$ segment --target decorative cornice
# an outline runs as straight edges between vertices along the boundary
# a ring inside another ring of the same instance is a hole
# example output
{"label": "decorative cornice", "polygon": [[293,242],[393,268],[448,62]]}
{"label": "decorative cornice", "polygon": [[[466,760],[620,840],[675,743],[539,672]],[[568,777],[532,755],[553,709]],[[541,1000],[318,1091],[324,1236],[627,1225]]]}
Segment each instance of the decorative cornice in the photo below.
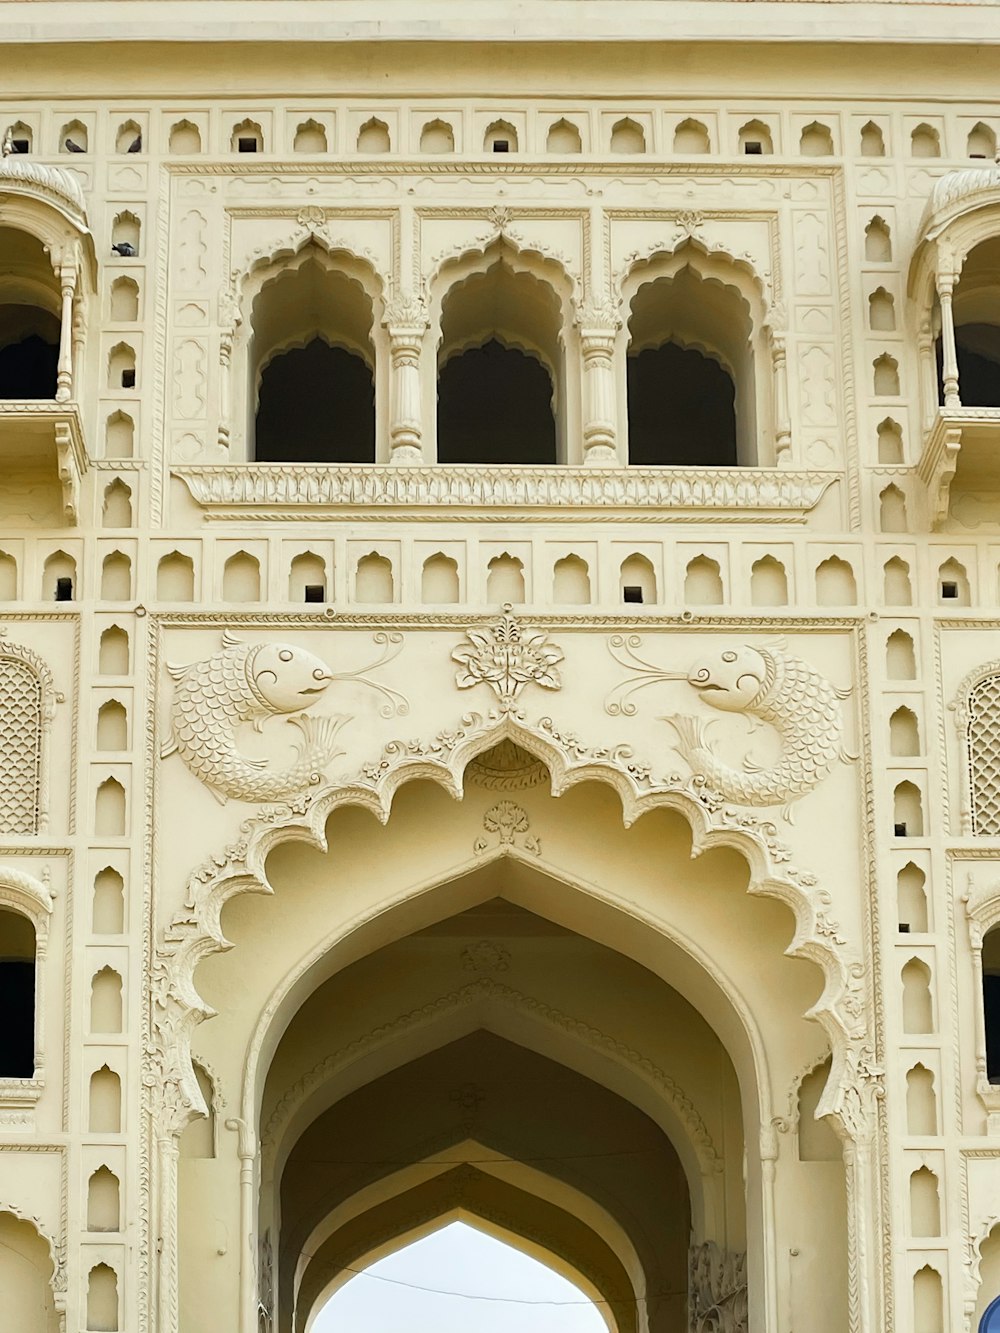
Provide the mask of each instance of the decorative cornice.
{"label": "decorative cornice", "polygon": [[19,155],[0,156],[0,194],[10,191],[30,195],[55,206],[82,231],[87,231],[86,206],[81,186],[72,174],[60,168],[43,164],[37,160]]}
{"label": "decorative cornice", "polygon": [[279,511],[282,517],[312,519],[325,509],[363,509],[366,518],[412,516],[414,510],[474,511],[477,519],[485,505],[495,517],[498,510],[527,508],[552,510],[553,516],[574,518],[582,512],[620,510],[623,517],[645,516],[652,510],[671,510],[673,517],[703,520],[706,514],[723,516],[727,522],[752,521],[771,515],[778,521],[802,522],[840,473],[746,468],[716,469],[521,467],[496,468],[437,465],[414,467],[387,465],[328,466],[318,465],[208,464],[172,467],[172,474],[183,481],[196,502],[220,517],[250,517],[262,510]]}

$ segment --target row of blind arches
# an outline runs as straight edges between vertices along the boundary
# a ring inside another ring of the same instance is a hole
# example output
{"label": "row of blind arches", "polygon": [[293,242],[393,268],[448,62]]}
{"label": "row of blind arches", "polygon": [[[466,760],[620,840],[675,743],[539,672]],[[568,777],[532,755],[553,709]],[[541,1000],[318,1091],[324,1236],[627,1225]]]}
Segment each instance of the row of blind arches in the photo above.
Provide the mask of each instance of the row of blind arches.
{"label": "row of blind arches", "polygon": [[[712,135],[707,124],[692,116],[677,121],[672,134],[672,151],[679,155],[707,154],[713,151]],[[649,152],[646,131],[641,121],[626,115],[611,125],[606,147],[614,155]],[[777,134],[766,118],[756,117],[745,122],[736,133],[736,151],[753,156],[774,153]],[[584,152],[584,137],[576,121],[560,116],[545,129],[545,150],[551,154],[570,155]],[[453,123],[437,116],[424,124],[419,136],[419,152],[429,154],[455,153],[457,138]],[[393,152],[390,124],[373,115],[358,129],[354,148],[363,155]],[[814,157],[831,156],[837,151],[832,128],[816,119],[801,129],[797,145],[800,155]],[[291,146],[294,153],[323,154],[330,150],[326,124],[311,117],[297,124]],[[202,132],[194,122],[186,118],[173,124],[168,132],[167,151],[179,155],[194,155],[203,151]],[[229,151],[248,153],[264,152],[267,146],[261,124],[249,117],[231,127]],[[501,118],[488,125],[482,139],[483,152],[517,152],[522,148],[513,122]],[[909,130],[909,149],[911,157],[938,157],[943,154],[940,128],[923,121]],[[996,132],[981,120],[966,133],[963,149],[969,159],[993,159],[997,150]],[[81,119],[66,122],[59,131],[58,149],[65,154],[90,152],[90,131]],[[865,157],[881,157],[886,155],[886,133],[874,119],[862,126],[854,151]],[[125,120],[115,134],[114,151],[120,154],[142,153],[145,148],[142,130],[137,120]],[[9,127],[14,152],[28,154],[35,152],[34,132],[27,123],[19,120]]]}

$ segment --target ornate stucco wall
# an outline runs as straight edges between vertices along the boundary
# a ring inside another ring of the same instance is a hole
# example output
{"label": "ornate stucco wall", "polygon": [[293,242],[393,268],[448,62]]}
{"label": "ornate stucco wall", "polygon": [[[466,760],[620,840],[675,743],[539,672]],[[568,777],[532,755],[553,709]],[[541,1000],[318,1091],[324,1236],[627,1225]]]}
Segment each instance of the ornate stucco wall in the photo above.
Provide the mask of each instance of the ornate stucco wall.
{"label": "ornate stucco wall", "polygon": [[[0,1224],[38,1286],[17,1288],[26,1330],[298,1330],[351,1267],[463,1209],[561,1266],[601,1301],[615,1330],[703,1329],[718,1301],[732,1330],[973,1331],[1000,1284],[1000,1093],[987,1079],[982,942],[1000,918],[997,639],[1000,409],[963,406],[947,337],[966,258],[1000,229],[1000,174],[977,150],[1000,131],[990,63],[972,47],[997,21],[990,5],[647,4],[536,4],[518,18],[487,5],[400,7],[373,25],[369,7],[8,4],[0,124],[31,146],[0,161],[0,280],[21,281],[3,247],[14,231],[37,239],[52,271],[25,275],[62,327],[54,398],[0,405],[0,906],[31,922],[36,946],[35,1074],[0,1080]],[[445,466],[436,460],[436,385],[447,295],[498,263],[545,286],[558,317],[560,463],[544,468]],[[370,311],[377,461],[335,466],[253,462],[254,300],[305,259],[349,282]],[[626,362],[636,294],[684,269],[728,291],[748,320],[753,437],[741,468],[629,468]],[[654,1158],[645,1175],[566,1167],[571,1156],[603,1158],[644,1137]],[[449,129],[452,151],[421,151],[425,126]],[[316,1172],[316,1141],[344,1150]],[[513,151],[487,151],[499,124]]]}

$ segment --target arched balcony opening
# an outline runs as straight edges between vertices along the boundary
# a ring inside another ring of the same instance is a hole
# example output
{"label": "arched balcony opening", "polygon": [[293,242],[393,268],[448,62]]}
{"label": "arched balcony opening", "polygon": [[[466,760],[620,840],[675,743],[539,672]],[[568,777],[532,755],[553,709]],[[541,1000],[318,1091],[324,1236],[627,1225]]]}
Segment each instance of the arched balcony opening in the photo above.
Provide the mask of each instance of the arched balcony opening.
{"label": "arched balcony opening", "polygon": [[0,1005],[5,1018],[0,1030],[0,1079],[31,1079],[35,1073],[36,1051],[36,934],[32,920],[19,912],[0,906]]}
{"label": "arched balcony opening", "polygon": [[438,460],[445,463],[553,465],[562,456],[564,385],[562,332],[563,312],[557,291],[546,281],[514,265],[502,246],[488,267],[475,271],[451,287],[442,300],[438,357]]}
{"label": "arched balcony opening", "polygon": [[763,340],[761,310],[733,265],[715,263],[682,249],[641,276],[631,287],[627,373],[629,462],[634,465],[728,467],[769,461],[773,436],[766,407],[770,385],[762,373],[769,359]]}
{"label": "arched balcony opening", "polygon": [[1000,1086],[1000,924],[986,933],[983,940],[982,956],[983,998],[986,1056],[986,1073],[989,1083]]}
{"label": "arched balcony opening", "polygon": [[375,400],[372,296],[358,280],[333,264],[320,248],[309,245],[271,279],[264,282],[252,302],[250,358],[251,455],[259,461],[346,464],[372,462],[375,456]]}
{"label": "arched balcony opening", "polygon": [[[1000,408],[1000,265],[1000,235],[983,242],[970,251],[954,290],[952,302],[957,370],[957,392],[961,406]],[[946,394],[943,340],[939,331],[936,341],[938,380],[938,404],[945,405]]]}
{"label": "arched balcony opening", "polygon": [[0,227],[0,400],[52,400],[56,397],[60,339],[60,294],[59,283],[41,240],[23,231],[9,227]]}

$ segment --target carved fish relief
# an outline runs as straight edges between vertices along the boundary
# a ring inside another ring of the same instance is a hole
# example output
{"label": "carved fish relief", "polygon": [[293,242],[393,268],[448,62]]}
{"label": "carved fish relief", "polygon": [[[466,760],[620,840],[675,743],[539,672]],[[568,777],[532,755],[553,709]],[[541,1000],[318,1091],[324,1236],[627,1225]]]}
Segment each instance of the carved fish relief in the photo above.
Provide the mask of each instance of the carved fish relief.
{"label": "carved fish relief", "polygon": [[301,731],[302,739],[295,762],[281,771],[268,772],[269,760],[250,758],[237,749],[236,735],[239,725],[249,722],[259,733],[270,716],[300,714],[321,696],[335,676],[320,659],[302,648],[280,644],[248,644],[225,632],[221,651],[206,659],[189,665],[166,664],[176,686],[171,713],[172,737],[161,749],[162,758],[178,753],[190,771],[224,804],[228,797],[253,803],[280,800],[318,782],[325,766],[341,753],[335,740],[346,716],[309,717],[288,715],[287,720]]}

